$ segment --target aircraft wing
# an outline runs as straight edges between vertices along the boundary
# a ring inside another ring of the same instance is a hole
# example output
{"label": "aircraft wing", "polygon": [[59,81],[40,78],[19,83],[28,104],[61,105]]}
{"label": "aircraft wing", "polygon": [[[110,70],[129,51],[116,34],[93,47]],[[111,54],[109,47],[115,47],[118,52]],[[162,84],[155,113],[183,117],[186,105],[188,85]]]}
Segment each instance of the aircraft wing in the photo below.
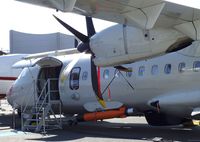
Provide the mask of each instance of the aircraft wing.
{"label": "aircraft wing", "polygon": [[135,26],[144,29],[150,29],[154,27],[163,27],[167,28],[169,27],[175,28],[183,33],[188,36],[195,40],[200,38],[199,30],[200,28],[200,9],[189,7],[168,2],[168,0],[16,0],[42,6],[56,9],[65,12],[71,12],[83,15],[85,15],[114,22],[124,24],[131,26]]}
{"label": "aircraft wing", "polygon": [[40,59],[46,58],[45,59],[46,62],[46,59],[52,59],[51,62],[52,64],[53,62],[53,58],[51,58],[49,57],[55,56],[66,55],[79,53],[77,49],[76,48],[74,49],[66,49],[54,51],[39,53],[31,54],[23,57],[22,60],[19,61],[15,63],[12,67],[13,68],[22,68],[34,66],[36,64],[38,64],[38,61],[44,61]]}

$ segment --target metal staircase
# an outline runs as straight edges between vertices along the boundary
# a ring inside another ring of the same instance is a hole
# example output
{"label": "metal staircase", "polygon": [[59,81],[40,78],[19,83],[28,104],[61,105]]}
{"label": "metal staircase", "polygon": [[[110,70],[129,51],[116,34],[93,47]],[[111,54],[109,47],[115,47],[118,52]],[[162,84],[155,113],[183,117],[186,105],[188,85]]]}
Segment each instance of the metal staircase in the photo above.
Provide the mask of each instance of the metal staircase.
{"label": "metal staircase", "polygon": [[[56,79],[48,79],[45,83],[43,79],[44,84],[42,89],[41,90],[36,87],[35,86],[36,91],[34,92],[37,92],[33,94],[36,99],[35,100],[35,104],[32,106],[29,105],[30,100],[28,101],[26,101],[26,105],[21,107],[22,112],[21,115],[21,126],[23,131],[29,131],[42,132],[46,133],[46,130],[53,129],[60,129],[62,128],[61,109],[61,103],[60,99],[53,99],[53,98],[51,94],[57,92],[58,94],[58,90],[53,90],[51,84],[54,81],[56,81]],[[40,95],[39,96],[37,95],[38,93],[38,91]],[[39,97],[35,97],[36,96],[38,96]],[[33,98],[33,97],[29,97],[32,98]]]}

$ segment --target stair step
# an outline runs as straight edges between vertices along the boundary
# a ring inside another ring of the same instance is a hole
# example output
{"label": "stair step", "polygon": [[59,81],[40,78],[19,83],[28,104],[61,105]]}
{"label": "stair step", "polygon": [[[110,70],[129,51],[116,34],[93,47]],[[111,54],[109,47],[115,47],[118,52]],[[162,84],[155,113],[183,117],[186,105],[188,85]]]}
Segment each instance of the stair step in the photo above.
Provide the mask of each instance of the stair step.
{"label": "stair step", "polygon": [[38,112],[42,113],[42,110],[38,111],[40,110],[36,110],[35,108],[31,110],[31,113],[35,113]]}
{"label": "stair step", "polygon": [[38,122],[43,119],[39,118],[35,119],[37,118],[33,119],[35,118],[29,118],[31,119],[26,119],[26,121],[33,121],[37,122],[38,120]]}
{"label": "stair step", "polygon": [[38,105],[48,105],[48,102],[40,102],[38,103],[36,104]]}
{"label": "stair step", "polygon": [[28,129],[26,128],[31,129],[36,129],[37,127],[37,125],[24,125],[25,128]]}
{"label": "stair step", "polygon": [[43,112],[40,112],[34,111],[29,114],[36,115],[42,115]]}
{"label": "stair step", "polygon": [[26,113],[22,113],[21,115],[24,119],[28,119],[32,117],[32,114]]}

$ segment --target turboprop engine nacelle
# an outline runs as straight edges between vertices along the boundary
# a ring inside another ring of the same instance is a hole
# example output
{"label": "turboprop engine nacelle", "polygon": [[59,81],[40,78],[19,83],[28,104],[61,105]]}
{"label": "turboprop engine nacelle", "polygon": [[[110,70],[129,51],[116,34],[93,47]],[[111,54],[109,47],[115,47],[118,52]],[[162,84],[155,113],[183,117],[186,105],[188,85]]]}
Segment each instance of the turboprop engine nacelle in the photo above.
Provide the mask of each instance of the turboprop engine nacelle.
{"label": "turboprop engine nacelle", "polygon": [[90,43],[90,47],[92,51],[95,55],[94,62],[97,66],[112,66],[129,63],[144,59],[149,58],[163,54],[181,49],[191,44],[192,40],[186,37],[179,32],[173,29],[168,29],[160,28],[148,30],[144,30],[136,28],[123,25],[116,25],[102,31],[102,32],[96,34],[91,38]]}

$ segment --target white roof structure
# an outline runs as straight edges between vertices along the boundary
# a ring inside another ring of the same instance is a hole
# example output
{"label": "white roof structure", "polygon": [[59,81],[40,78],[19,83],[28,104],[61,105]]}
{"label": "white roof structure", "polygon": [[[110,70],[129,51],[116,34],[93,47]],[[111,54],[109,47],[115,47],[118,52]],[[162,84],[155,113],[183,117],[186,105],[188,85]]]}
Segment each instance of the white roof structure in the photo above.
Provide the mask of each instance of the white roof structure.
{"label": "white roof structure", "polygon": [[12,30],[10,32],[10,53],[12,54],[19,53],[23,53],[27,54],[44,52],[58,50],[64,49],[75,48],[75,40],[74,36],[62,34],[62,33],[41,34],[34,34],[24,33]]}

